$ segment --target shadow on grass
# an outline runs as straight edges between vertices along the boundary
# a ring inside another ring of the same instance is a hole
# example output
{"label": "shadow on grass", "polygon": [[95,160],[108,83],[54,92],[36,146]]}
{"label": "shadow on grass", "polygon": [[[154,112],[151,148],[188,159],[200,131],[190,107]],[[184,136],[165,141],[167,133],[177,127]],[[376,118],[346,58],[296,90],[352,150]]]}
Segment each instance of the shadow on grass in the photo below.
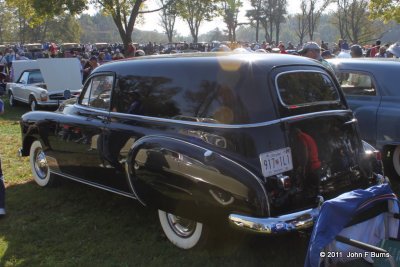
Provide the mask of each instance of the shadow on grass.
{"label": "shadow on grass", "polygon": [[308,240],[297,235],[284,236],[269,238],[245,235],[231,229],[218,230],[217,234],[206,248],[199,250],[184,251],[176,248],[162,234],[155,211],[143,207],[135,201],[68,181],[64,181],[58,188],[40,188],[32,182],[17,185],[7,188],[7,216],[0,221],[0,266],[161,266],[303,266]]}

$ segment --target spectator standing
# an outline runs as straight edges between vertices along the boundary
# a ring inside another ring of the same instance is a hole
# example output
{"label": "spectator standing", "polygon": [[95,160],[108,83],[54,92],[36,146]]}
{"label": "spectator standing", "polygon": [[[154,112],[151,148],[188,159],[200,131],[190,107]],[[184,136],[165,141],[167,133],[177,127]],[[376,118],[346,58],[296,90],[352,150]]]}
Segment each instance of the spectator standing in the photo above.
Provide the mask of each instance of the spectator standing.
{"label": "spectator standing", "polygon": [[128,58],[133,57],[134,57],[136,52],[136,47],[132,44],[134,43],[129,43],[127,51],[127,56]]}
{"label": "spectator standing", "polygon": [[89,60],[88,64],[87,64],[83,70],[83,84],[87,78],[95,68],[97,68],[99,65],[97,58],[98,57],[92,56]]}
{"label": "spectator standing", "polygon": [[376,54],[378,54],[380,48],[381,42],[379,39],[377,41],[376,39],[375,46],[372,47],[370,53],[370,57],[375,57]]}
{"label": "spectator standing", "polygon": [[333,69],[332,68],[328,62],[324,59],[322,58],[321,53],[321,49],[319,45],[317,43],[313,42],[307,42],[300,51],[298,51],[300,55],[316,60],[317,60],[322,64],[328,69],[334,73]]}
{"label": "spectator standing", "polygon": [[386,47],[384,46],[380,46],[379,51],[376,55],[375,53],[375,57],[380,58],[385,58],[387,57],[386,52]]}
{"label": "spectator standing", "polygon": [[348,45],[347,40],[343,40],[343,42],[341,48],[341,49],[345,50],[349,50],[350,48],[349,47],[349,43]]}
{"label": "spectator standing", "polygon": [[353,45],[352,45],[350,49],[350,54],[352,58],[359,58],[363,57],[363,51],[361,46],[357,44]]}
{"label": "spectator standing", "polygon": [[124,55],[119,51],[121,50],[117,48],[115,51],[115,53],[113,57],[113,60],[117,60],[125,58],[124,57]]}
{"label": "spectator standing", "polygon": [[287,51],[285,49],[285,45],[282,43],[280,43],[278,47],[280,50],[280,54],[287,54]]}
{"label": "spectator standing", "polygon": [[[0,217],[6,216],[4,215],[6,214],[5,207],[5,193],[4,176],[2,171],[1,162],[1,158],[0,161]],[[4,112],[4,103],[0,98],[0,114],[3,114]]]}

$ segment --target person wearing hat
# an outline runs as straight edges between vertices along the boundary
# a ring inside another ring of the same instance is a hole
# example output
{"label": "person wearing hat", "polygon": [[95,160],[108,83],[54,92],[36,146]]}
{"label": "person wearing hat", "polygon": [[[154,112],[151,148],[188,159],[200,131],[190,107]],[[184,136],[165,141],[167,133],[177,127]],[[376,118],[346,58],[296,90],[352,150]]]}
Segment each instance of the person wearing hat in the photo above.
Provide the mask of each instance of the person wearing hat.
{"label": "person wearing hat", "polygon": [[327,59],[334,58],[334,57],[331,52],[330,50],[326,50],[322,52],[321,55],[323,59]]}
{"label": "person wearing hat", "polygon": [[322,64],[328,69],[334,73],[333,69],[332,68],[328,62],[324,59],[322,58],[321,53],[321,49],[319,45],[317,43],[313,42],[308,42],[304,44],[303,48],[299,51],[298,51],[300,55],[319,61]]}

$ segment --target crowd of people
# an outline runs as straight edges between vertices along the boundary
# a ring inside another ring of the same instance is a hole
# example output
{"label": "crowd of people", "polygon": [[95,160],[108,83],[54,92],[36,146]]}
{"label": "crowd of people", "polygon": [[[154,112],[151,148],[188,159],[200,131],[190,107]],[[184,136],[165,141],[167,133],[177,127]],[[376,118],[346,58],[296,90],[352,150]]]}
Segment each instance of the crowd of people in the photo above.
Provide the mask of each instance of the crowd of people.
{"label": "crowd of people", "polygon": [[330,65],[323,60],[334,57],[352,57],[352,53],[360,54],[366,57],[400,57],[400,44],[381,44],[381,40],[376,40],[375,44],[362,46],[357,44],[350,44],[345,40],[340,39],[337,43],[332,44],[322,41],[320,43],[314,42],[308,42],[303,45],[294,45],[290,42],[269,43],[265,41],[261,43],[239,42],[221,42],[215,41],[207,43],[193,43],[181,42],[164,44],[152,42],[145,44],[130,43],[126,49],[122,43],[99,43],[93,44],[89,43],[83,44],[68,43],[59,45],[48,42],[34,46],[30,49],[29,45],[17,44],[4,47],[2,52],[0,48],[0,66],[4,66],[0,71],[3,75],[1,80],[6,82],[12,78],[11,67],[13,61],[18,60],[25,60],[50,57],[77,57],[80,61],[82,66],[83,82],[94,68],[106,62],[132,57],[149,55],[194,52],[245,51],[263,53],[274,53],[302,55],[319,60],[330,69]]}

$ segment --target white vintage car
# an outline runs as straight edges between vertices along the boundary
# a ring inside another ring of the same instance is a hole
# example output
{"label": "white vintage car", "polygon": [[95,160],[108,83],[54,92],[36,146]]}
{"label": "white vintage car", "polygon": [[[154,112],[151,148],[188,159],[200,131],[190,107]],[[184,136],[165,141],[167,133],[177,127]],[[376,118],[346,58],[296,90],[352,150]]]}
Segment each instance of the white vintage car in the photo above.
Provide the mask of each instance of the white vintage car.
{"label": "white vintage car", "polygon": [[41,107],[48,106],[58,107],[61,102],[70,97],[78,96],[81,90],[82,84],[81,68],[79,60],[75,58],[52,58],[50,59],[27,60],[13,61],[13,74],[14,79],[12,83],[7,83],[6,90],[8,94],[10,106],[14,106],[19,103],[24,103],[29,104],[31,110],[36,110]]}

